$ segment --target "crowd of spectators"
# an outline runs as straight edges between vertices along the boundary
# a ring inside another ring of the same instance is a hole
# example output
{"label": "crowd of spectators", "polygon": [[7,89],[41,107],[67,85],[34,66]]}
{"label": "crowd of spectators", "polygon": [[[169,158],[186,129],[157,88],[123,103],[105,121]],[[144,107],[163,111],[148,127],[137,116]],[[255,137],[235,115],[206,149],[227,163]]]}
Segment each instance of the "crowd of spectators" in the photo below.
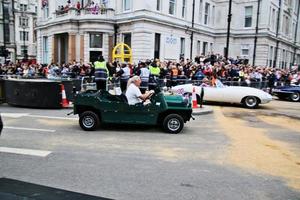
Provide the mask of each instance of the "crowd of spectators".
{"label": "crowd of spectators", "polygon": [[80,1],[75,2],[77,3],[72,3],[71,0],[67,0],[65,5],[59,5],[56,11],[57,14],[59,15],[67,13],[70,9],[78,10],[77,11],[79,14],[82,9],[83,9],[87,11],[90,14],[99,15],[97,14],[102,14],[105,12],[107,1],[105,0],[100,1],[102,2],[96,3],[94,1],[90,1],[85,5],[81,5]]}
{"label": "crowd of spectators", "polygon": [[[181,59],[178,61],[161,61],[157,59],[153,60],[149,60],[135,64],[121,63],[117,62],[109,63],[108,68],[111,77],[117,76],[118,71],[124,66],[128,65],[132,75],[137,74],[142,65],[160,67],[160,79],[170,78],[172,81],[176,75],[177,82],[182,83],[189,81],[211,80],[216,78],[220,79],[223,83],[238,83],[238,85],[249,86],[254,86],[253,83],[258,83],[259,87],[272,87],[280,85],[300,84],[300,67],[295,65],[288,69],[282,69],[269,67],[255,66],[248,65],[245,60],[233,59],[226,60],[221,55],[210,55],[206,56],[198,56],[192,61],[188,59]],[[86,76],[93,76],[95,71],[92,63],[79,63],[74,61],[73,63],[64,64],[60,65],[52,63],[48,65],[21,63],[13,64],[12,62],[5,65],[0,64],[0,75],[15,75],[25,77],[34,77],[57,78],[76,78]]]}

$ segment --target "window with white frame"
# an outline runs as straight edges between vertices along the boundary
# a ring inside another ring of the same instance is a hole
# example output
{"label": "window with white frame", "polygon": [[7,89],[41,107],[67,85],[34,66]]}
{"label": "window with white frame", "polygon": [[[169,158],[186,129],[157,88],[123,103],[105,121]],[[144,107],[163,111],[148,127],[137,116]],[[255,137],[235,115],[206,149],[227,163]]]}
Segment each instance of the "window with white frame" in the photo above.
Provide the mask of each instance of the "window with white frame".
{"label": "window with white frame", "polygon": [[200,0],[199,3],[199,14],[198,18],[200,25],[202,22],[203,8],[203,0]]}
{"label": "window with white frame", "polygon": [[275,25],[276,17],[276,11],[273,7],[271,17],[271,28],[274,32],[275,31],[275,27],[276,23]]}
{"label": "window with white frame", "polygon": [[49,37],[45,36],[43,38],[43,62],[44,64],[48,64],[49,63],[48,54],[49,56],[48,42],[48,38]]}
{"label": "window with white frame", "polygon": [[274,51],[274,47],[272,46],[270,46],[269,51],[269,66],[271,67],[273,63],[273,56],[274,52],[272,51]]}
{"label": "window with white frame", "polygon": [[182,18],[185,18],[186,16],[186,8],[187,4],[186,6],[187,0],[182,0]]}
{"label": "window with white frame", "polygon": [[176,4],[176,0],[169,0],[169,14],[174,15],[175,15]]}
{"label": "window with white frame", "polygon": [[123,10],[125,11],[129,11],[131,8],[131,0],[123,0]]}
{"label": "window with white frame", "polygon": [[131,47],[131,43],[132,39],[131,37],[131,33],[123,33],[123,42],[129,46]]}
{"label": "window with white frame", "polygon": [[249,56],[249,44],[243,44],[245,45],[241,45],[241,56]]}
{"label": "window with white frame", "polygon": [[24,56],[28,55],[28,46],[23,46],[22,44],[21,49],[21,56],[26,57]]}
{"label": "window with white frame", "polygon": [[284,31],[285,35],[288,36],[290,32],[290,21],[288,16],[286,14],[284,17],[285,19],[284,28],[285,26]]}
{"label": "window with white frame", "polygon": [[197,43],[197,55],[200,55],[201,51],[200,53],[201,49],[201,41],[198,40]]}
{"label": "window with white frame", "polygon": [[212,7],[211,21],[213,23],[211,23],[214,27],[215,21],[215,6]]}
{"label": "window with white frame", "polygon": [[204,24],[207,25],[209,24],[209,20],[210,8],[210,4],[209,3],[205,3],[205,7],[204,18]]}
{"label": "window with white frame", "polygon": [[43,8],[43,18],[45,19],[49,18],[49,8],[50,7],[46,6],[44,7]]}
{"label": "window with white frame", "polygon": [[27,11],[27,5],[25,4],[20,4],[20,11],[25,12]]}
{"label": "window with white frame", "polygon": [[185,38],[181,38],[180,49],[180,57],[183,56],[184,58],[185,52]]}
{"label": "window with white frame", "polygon": [[157,0],[156,9],[157,11],[161,11],[161,0]]}
{"label": "window with white frame", "polygon": [[90,36],[90,48],[103,48],[103,34],[101,33],[91,33]]}
{"label": "window with white frame", "polygon": [[252,27],[252,18],[253,6],[246,6],[245,9],[245,22],[244,27]]}
{"label": "window with white frame", "polygon": [[19,26],[22,27],[28,27],[28,18],[20,17],[19,18]]}
{"label": "window with white frame", "polygon": [[21,31],[19,32],[20,34],[20,41],[28,41],[28,34],[30,34],[26,31]]}
{"label": "window with white frame", "polygon": [[208,53],[208,42],[203,42],[202,50],[202,54],[205,55],[209,54]]}

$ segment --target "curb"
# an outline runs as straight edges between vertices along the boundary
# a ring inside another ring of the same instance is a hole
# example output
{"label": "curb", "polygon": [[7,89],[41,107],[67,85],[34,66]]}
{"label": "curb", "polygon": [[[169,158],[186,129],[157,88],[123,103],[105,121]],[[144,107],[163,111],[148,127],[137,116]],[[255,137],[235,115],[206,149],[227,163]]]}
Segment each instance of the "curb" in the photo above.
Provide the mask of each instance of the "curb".
{"label": "curb", "polygon": [[211,107],[205,106],[202,108],[193,109],[192,115],[197,116],[201,115],[205,115],[213,113],[213,109]]}

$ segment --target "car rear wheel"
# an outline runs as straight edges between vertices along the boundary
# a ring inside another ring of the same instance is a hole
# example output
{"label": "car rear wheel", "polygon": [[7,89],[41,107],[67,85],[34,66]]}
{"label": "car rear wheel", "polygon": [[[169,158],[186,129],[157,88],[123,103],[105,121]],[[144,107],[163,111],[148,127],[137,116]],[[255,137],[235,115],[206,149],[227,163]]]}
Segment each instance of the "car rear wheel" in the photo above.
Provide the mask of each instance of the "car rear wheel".
{"label": "car rear wheel", "polygon": [[296,93],[291,94],[290,96],[290,100],[294,102],[298,102],[300,99],[300,93],[294,92]]}
{"label": "car rear wheel", "polygon": [[81,128],[86,131],[92,131],[96,129],[99,125],[100,124],[100,120],[98,115],[92,111],[86,111],[81,114],[80,113],[79,123]]}
{"label": "car rear wheel", "polygon": [[163,124],[163,128],[166,132],[176,134],[180,132],[183,129],[184,125],[184,121],[182,117],[180,115],[176,114],[168,114],[164,119]]}
{"label": "car rear wheel", "polygon": [[253,96],[250,96],[246,97],[243,101],[244,106],[247,108],[254,109],[252,108],[257,108],[259,104],[259,100],[255,97]]}

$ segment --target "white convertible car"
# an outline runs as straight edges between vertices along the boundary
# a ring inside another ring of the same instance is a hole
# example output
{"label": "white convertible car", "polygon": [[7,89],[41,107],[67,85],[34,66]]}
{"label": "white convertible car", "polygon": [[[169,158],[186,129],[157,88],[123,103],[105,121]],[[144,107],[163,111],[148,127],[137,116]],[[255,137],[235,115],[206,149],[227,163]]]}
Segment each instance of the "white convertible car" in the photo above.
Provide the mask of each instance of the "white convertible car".
{"label": "white convertible car", "polygon": [[201,92],[201,88],[205,89],[204,90],[204,95],[203,100],[207,102],[215,102],[232,103],[236,103],[241,104],[248,108],[256,108],[260,104],[266,104],[272,100],[272,96],[265,92],[261,90],[253,88],[248,87],[230,86],[224,86],[220,81],[215,88],[210,86],[206,87],[196,86],[189,84],[179,85],[171,88],[171,92],[182,95],[192,94],[194,88],[197,95],[197,99],[199,103]]}

